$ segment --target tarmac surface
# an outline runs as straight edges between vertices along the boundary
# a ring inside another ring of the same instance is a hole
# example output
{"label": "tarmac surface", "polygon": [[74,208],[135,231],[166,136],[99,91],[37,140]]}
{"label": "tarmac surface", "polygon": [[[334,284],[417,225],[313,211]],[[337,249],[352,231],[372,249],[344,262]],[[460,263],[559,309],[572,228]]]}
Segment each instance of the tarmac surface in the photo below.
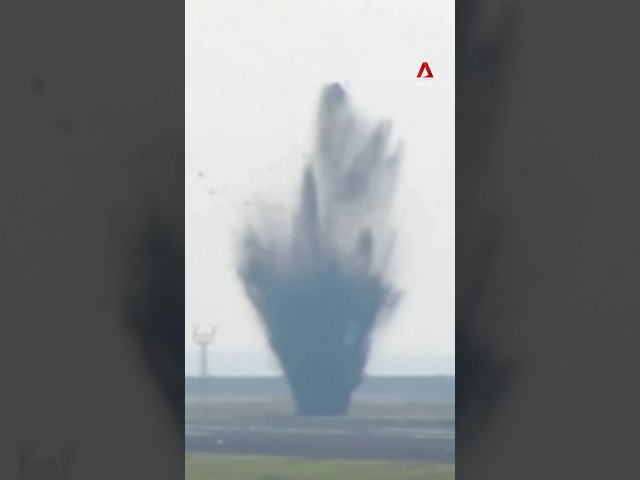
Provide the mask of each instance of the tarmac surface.
{"label": "tarmac surface", "polygon": [[375,459],[380,460],[453,463],[455,458],[454,420],[414,420],[347,418],[330,418],[311,419],[287,418],[262,419],[258,422],[221,421],[213,423],[187,423],[185,430],[185,451],[189,453],[211,453],[269,455],[323,459]]}

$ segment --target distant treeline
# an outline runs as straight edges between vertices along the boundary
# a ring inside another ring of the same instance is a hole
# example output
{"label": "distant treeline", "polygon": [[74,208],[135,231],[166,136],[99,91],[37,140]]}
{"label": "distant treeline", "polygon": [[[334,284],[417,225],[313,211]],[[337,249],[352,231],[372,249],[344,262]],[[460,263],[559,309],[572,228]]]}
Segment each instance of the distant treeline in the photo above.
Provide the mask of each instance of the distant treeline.
{"label": "distant treeline", "polygon": [[[455,399],[455,376],[432,376],[398,377],[367,377],[354,395],[374,399],[402,400],[413,402],[454,403]],[[238,397],[263,398],[284,398],[290,395],[287,387],[286,380],[282,377],[209,377],[207,389],[211,397],[227,398]],[[193,397],[198,395],[200,391],[200,379],[196,377],[185,377],[185,397]]]}

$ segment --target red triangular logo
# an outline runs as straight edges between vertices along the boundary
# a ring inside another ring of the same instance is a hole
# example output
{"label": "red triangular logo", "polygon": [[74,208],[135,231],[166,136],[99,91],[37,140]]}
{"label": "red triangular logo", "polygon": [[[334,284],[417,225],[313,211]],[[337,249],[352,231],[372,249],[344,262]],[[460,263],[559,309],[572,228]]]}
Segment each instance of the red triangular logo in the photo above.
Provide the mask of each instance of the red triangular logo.
{"label": "red triangular logo", "polygon": [[[433,78],[433,75],[431,70],[427,62],[423,62],[418,73],[417,78]],[[426,70],[426,75],[423,76],[423,74]]]}

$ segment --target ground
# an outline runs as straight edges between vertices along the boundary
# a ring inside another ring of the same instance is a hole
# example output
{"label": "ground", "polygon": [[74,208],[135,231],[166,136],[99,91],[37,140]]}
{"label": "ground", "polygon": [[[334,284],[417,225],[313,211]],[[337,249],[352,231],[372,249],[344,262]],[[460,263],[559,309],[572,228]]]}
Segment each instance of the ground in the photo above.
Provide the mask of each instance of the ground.
{"label": "ground", "polygon": [[204,411],[195,404],[188,402],[185,420],[185,449],[187,453],[263,455],[312,459],[376,460],[433,463],[455,463],[454,413],[452,405],[440,405],[404,403],[387,404],[357,403],[348,417],[299,417],[291,413],[291,407],[287,402],[249,399],[210,401]]}
{"label": "ground", "polygon": [[186,456],[185,480],[453,480],[455,476],[455,467],[451,464],[441,464],[348,460],[314,460],[259,456],[195,454]]}
{"label": "ground", "polygon": [[415,379],[404,381],[380,379],[378,386],[355,397],[349,415],[336,417],[302,417],[295,415],[295,409],[286,391],[279,392],[275,381],[236,379],[212,384],[212,393],[206,402],[196,395],[188,395],[186,399],[185,430],[186,480],[451,480],[455,478],[455,407],[452,394],[443,395],[438,389],[438,381]]}

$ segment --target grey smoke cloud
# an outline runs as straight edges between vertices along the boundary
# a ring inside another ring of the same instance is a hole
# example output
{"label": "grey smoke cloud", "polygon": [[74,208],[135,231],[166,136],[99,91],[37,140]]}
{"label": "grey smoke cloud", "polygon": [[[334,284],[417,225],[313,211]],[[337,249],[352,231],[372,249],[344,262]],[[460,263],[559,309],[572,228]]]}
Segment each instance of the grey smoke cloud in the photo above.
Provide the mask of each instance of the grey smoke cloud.
{"label": "grey smoke cloud", "polygon": [[369,124],[355,110],[342,86],[332,82],[321,93],[314,150],[304,170],[300,195],[291,219],[275,218],[264,212],[257,225],[248,226],[242,244],[239,272],[249,298],[258,312],[272,348],[286,375],[300,414],[345,414],[348,410],[351,394],[361,381],[371,346],[371,335],[377,325],[392,312],[400,296],[386,277],[393,247],[394,235],[388,221],[399,166],[400,148],[390,148],[390,123],[385,121]]}

